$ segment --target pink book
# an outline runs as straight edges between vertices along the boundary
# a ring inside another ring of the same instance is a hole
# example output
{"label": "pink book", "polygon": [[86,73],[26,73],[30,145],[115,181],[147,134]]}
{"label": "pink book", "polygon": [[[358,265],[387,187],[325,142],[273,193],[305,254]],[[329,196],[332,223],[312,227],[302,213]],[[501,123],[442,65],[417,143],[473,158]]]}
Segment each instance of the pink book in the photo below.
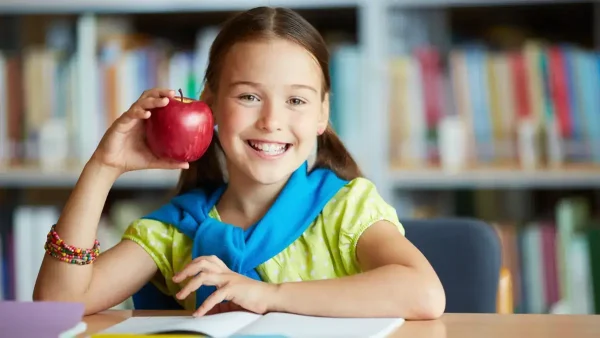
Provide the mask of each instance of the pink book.
{"label": "pink book", "polygon": [[4,301],[0,303],[0,325],[3,337],[31,337],[42,338],[51,337],[55,338],[60,337],[74,337],[79,334],[84,332],[87,328],[86,323],[81,321],[84,314],[84,304],[80,303],[62,302],[32,302]]}
{"label": "pink book", "polygon": [[554,224],[550,223],[544,223],[542,227],[541,238],[542,236],[542,249],[544,270],[544,275],[547,306],[550,307],[557,302],[558,302],[560,297],[559,292],[557,268],[556,250],[556,228]]}

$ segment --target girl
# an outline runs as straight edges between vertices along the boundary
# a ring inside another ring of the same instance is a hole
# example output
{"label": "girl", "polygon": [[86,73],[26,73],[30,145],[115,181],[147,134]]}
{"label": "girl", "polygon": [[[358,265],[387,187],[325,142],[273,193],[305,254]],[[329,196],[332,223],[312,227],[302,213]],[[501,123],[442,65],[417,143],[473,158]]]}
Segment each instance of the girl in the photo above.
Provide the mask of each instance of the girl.
{"label": "girl", "polygon": [[[84,302],[87,315],[110,308],[133,295],[139,304],[149,300],[141,295],[149,287],[158,289],[178,306],[200,315],[241,308],[259,313],[275,311],[322,316],[402,317],[408,319],[430,319],[439,317],[444,312],[445,296],[439,280],[427,260],[407,239],[394,209],[382,200],[371,182],[362,177],[356,164],[328,124],[330,83],[327,48],[319,33],[299,15],[287,9],[262,7],[239,14],[226,23],[211,48],[202,99],[211,107],[218,129],[206,154],[195,163],[178,163],[155,158],[144,144],[143,124],[151,109],[165,105],[175,95],[172,90],[152,89],[145,92],[109,129],[85,167],[56,225],[49,231],[47,250],[34,291],[34,299]],[[111,185],[124,172],[151,168],[183,169],[176,196],[168,204],[131,224],[119,244],[99,256],[95,238],[99,217]],[[57,247],[67,253],[68,259],[55,259]],[[80,259],[81,252],[87,252],[87,258]],[[316,158],[310,158],[316,147]]]}

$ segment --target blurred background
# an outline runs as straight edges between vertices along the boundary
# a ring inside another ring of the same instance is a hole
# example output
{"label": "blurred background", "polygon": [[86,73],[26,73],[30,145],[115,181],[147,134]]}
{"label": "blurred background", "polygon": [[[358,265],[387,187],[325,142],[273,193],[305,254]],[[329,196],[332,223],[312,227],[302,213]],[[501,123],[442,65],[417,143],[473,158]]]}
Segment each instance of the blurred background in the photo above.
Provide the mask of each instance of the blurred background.
{"label": "blurred background", "polygon": [[[157,86],[183,90],[185,96],[198,97],[209,48],[221,24],[231,13],[262,5],[294,7],[321,31],[331,50],[332,102],[332,123],[369,178],[377,184],[380,192],[397,210],[400,218],[475,217],[486,221],[497,229],[503,244],[503,264],[511,270],[515,313],[600,313],[600,8],[600,1],[500,0],[195,0],[79,0],[0,0],[0,299],[30,300],[48,229],[54,223],[82,168],[110,123],[133,103],[145,89]],[[110,193],[98,234],[103,250],[116,244],[128,223],[162,203],[177,181],[178,172],[149,171],[129,173],[120,178]],[[117,308],[131,308],[129,300]]]}

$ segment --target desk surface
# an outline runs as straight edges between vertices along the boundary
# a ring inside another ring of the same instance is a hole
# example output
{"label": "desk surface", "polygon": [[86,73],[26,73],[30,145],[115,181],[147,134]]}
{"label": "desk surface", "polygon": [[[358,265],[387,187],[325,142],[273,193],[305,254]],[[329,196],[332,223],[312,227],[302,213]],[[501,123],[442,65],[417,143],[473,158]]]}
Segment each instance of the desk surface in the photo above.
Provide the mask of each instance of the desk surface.
{"label": "desk surface", "polygon": [[[389,337],[398,338],[408,337],[415,338],[478,338],[482,337],[491,338],[516,338],[520,337],[533,338],[557,338],[572,337],[583,338],[600,337],[600,316],[550,315],[508,315],[486,314],[445,314],[441,319],[430,321],[407,321],[394,333]],[[144,311],[110,310],[94,315],[85,317],[84,321],[88,324],[88,335],[102,330],[120,322],[131,316],[160,316],[189,315],[191,312],[179,311]]]}

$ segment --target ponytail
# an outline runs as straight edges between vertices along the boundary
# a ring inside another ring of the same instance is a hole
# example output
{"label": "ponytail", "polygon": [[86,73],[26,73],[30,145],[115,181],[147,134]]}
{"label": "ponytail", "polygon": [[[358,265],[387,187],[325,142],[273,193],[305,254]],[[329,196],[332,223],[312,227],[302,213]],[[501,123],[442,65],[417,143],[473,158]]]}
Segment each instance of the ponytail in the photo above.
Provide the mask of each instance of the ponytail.
{"label": "ponytail", "polygon": [[337,174],[340,178],[347,180],[352,180],[363,175],[359,168],[359,167],[333,129],[329,123],[326,129],[317,139],[317,154],[314,166],[316,168],[326,168],[331,170]]}
{"label": "ponytail", "polygon": [[224,184],[225,180],[219,159],[218,154],[220,147],[217,134],[214,132],[210,145],[205,153],[201,158],[194,162],[190,163],[189,168],[182,171],[177,185],[175,194],[178,195],[193,189],[200,187],[210,193],[223,184]]}

